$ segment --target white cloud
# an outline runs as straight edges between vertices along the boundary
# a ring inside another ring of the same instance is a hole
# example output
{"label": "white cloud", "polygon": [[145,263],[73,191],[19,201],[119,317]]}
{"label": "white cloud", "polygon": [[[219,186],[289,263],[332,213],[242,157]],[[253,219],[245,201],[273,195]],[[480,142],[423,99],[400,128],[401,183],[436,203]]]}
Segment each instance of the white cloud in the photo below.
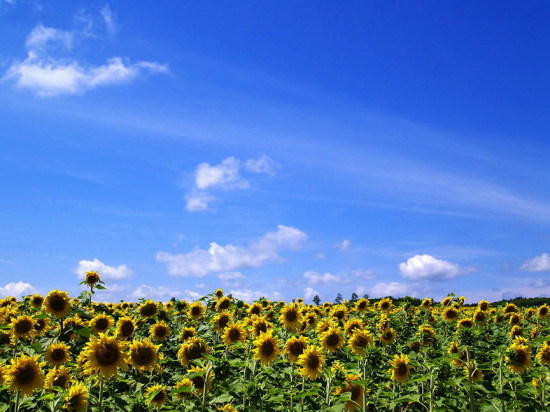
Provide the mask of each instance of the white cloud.
{"label": "white cloud", "polygon": [[529,272],[546,272],[550,271],[550,256],[547,252],[542,254],[524,262],[520,269],[521,270]]}
{"label": "white cloud", "polygon": [[216,165],[211,165],[205,162],[198,165],[195,171],[194,180],[194,188],[189,191],[185,196],[186,202],[186,209],[191,212],[209,210],[209,204],[217,199],[208,193],[211,190],[219,189],[227,191],[247,189],[251,187],[249,180],[242,176],[241,172],[245,171],[255,174],[263,174],[274,175],[276,172],[276,164],[268,156],[262,155],[255,159],[249,159],[244,162],[232,156],[225,159],[220,163]]}
{"label": "white cloud", "polygon": [[370,290],[370,295],[374,298],[378,298],[388,296],[398,297],[402,297],[407,295],[414,294],[409,285],[402,283],[397,282],[393,282],[387,283],[382,282],[374,285]]}
{"label": "white cloud", "polygon": [[26,48],[30,50],[41,50],[50,47],[59,45],[66,49],[71,49],[74,37],[74,33],[69,31],[62,30],[44,26],[40,23],[35,26],[31,32],[27,37],[26,44]]}
{"label": "white cloud", "polygon": [[16,282],[11,282],[0,288],[0,296],[7,297],[7,296],[19,298],[26,295],[37,293],[36,289],[31,285],[29,283],[25,283],[21,281],[14,283]]}
{"label": "white cloud", "polygon": [[366,280],[371,280],[375,278],[376,276],[375,272],[369,270],[355,269],[351,271],[352,276],[360,278]]}
{"label": "white cloud", "polygon": [[344,278],[344,277],[327,272],[323,274],[315,271],[306,271],[303,276],[307,280],[309,284],[314,285],[320,284],[337,283],[349,283],[349,279]]}
{"label": "white cloud", "polygon": [[463,269],[457,264],[442,260],[437,259],[429,255],[417,255],[408,259],[407,262],[403,262],[399,264],[399,269],[403,277],[411,280],[420,281],[433,281],[452,279],[460,274],[470,272],[472,269]]}
{"label": "white cloud", "polygon": [[311,300],[314,296],[319,295],[319,292],[316,290],[310,287],[308,287],[304,289],[304,298],[306,301]]}
{"label": "white cloud", "polygon": [[80,278],[84,278],[86,272],[91,271],[97,271],[104,280],[121,280],[130,278],[133,274],[132,270],[130,270],[127,266],[123,264],[118,266],[109,266],[103,263],[96,258],[93,260],[83,260],[79,261],[79,264],[75,272]]}
{"label": "white cloud", "polygon": [[118,30],[118,28],[116,22],[116,14],[112,12],[111,8],[110,8],[109,4],[105,4],[103,8],[102,8],[100,12],[105,24],[107,31],[109,34],[111,38],[115,36]]}
{"label": "white cloud", "polygon": [[279,300],[283,297],[279,292],[275,292],[269,293],[257,290],[247,289],[245,290],[231,290],[229,293],[234,297],[241,300],[248,302],[252,302],[260,298],[260,297],[264,297],[271,300]]}
{"label": "white cloud", "polygon": [[344,239],[338,246],[338,248],[342,250],[348,250],[351,246],[351,241],[347,239]]}
{"label": "white cloud", "polygon": [[180,291],[171,287],[161,286],[155,286],[141,285],[130,295],[134,298],[143,298],[156,300],[163,299],[169,300],[173,297],[178,297],[182,295]]}
{"label": "white cloud", "polygon": [[41,96],[53,96],[65,94],[81,94],[96,87],[131,82],[141,75],[148,73],[160,73],[169,71],[167,66],[152,62],[141,61],[133,64],[128,63],[119,57],[114,57],[108,60],[106,65],[83,67],[75,61],[69,62],[46,58],[40,58],[33,52],[29,52],[28,57],[22,62],[14,63],[7,71],[5,79],[15,80],[17,87],[28,89]]}
{"label": "white cloud", "polygon": [[242,273],[238,272],[224,272],[226,273],[222,273],[217,276],[219,280],[226,281],[231,281],[244,279],[244,275]]}
{"label": "white cloud", "polygon": [[167,252],[157,252],[156,257],[157,261],[167,264],[168,273],[173,276],[194,276],[201,277],[213,272],[232,271],[236,269],[248,267],[257,267],[271,261],[275,261],[280,259],[278,252],[283,249],[297,249],[307,240],[307,234],[295,228],[279,225],[277,232],[269,232],[253,242],[247,247],[235,246],[230,244],[223,246],[212,242],[207,250],[203,249],[196,249],[188,253],[174,255]]}

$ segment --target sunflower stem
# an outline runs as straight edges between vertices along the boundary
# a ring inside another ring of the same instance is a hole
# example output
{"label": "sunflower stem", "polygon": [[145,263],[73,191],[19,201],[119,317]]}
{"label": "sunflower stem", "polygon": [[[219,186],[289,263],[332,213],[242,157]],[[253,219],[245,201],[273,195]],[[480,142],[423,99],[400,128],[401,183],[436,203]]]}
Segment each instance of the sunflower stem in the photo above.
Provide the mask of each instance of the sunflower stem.
{"label": "sunflower stem", "polygon": [[102,376],[100,379],[99,396],[99,400],[98,411],[101,412],[103,411],[103,390],[104,380]]}
{"label": "sunflower stem", "polygon": [[[301,394],[303,395],[305,388],[305,378],[306,377],[302,376],[302,387]],[[303,412],[304,408],[304,396],[301,396],[301,406],[300,411]]]}
{"label": "sunflower stem", "polygon": [[212,369],[212,367],[211,367],[207,369],[207,371],[204,376],[204,388],[202,396],[202,402],[201,404],[202,410],[205,410],[206,406],[206,402],[208,385],[208,381],[210,373]]}
{"label": "sunflower stem", "polygon": [[[363,408],[364,412],[368,411],[367,410],[366,393],[366,384],[362,392]],[[367,358],[365,357],[363,361],[363,380],[367,379],[366,378],[367,370]]]}
{"label": "sunflower stem", "polygon": [[[503,395],[503,369],[502,371],[503,363],[503,356],[501,356],[499,363],[499,381],[500,391],[500,395]],[[506,405],[505,401],[501,396],[502,410],[504,412],[506,412]]]}
{"label": "sunflower stem", "polygon": [[14,407],[14,412],[18,412],[19,410],[19,406],[20,392],[19,389],[16,393],[16,395]]}

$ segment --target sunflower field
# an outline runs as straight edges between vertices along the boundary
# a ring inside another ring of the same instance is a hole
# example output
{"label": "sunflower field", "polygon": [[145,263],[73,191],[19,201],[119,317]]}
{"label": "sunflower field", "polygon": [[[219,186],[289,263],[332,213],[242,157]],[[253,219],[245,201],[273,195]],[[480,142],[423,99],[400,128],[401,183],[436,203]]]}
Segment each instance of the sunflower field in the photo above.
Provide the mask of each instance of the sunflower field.
{"label": "sunflower field", "polygon": [[550,309],[546,304],[535,308],[522,308],[510,303],[496,307],[483,300],[476,306],[464,306],[465,298],[450,296],[438,303],[426,297],[418,307],[408,304],[396,305],[388,297],[372,303],[365,299],[337,304],[309,305],[298,299],[291,303],[260,300],[250,304],[225,295],[221,289],[194,302],[174,300],[164,303],[144,299],[139,302],[101,303],[93,301],[94,291],[106,288],[97,272],[87,272],[83,285],[88,289],[73,299],[64,291],[54,290],[44,297],[39,295],[0,299],[0,411],[367,411],[546,411],[549,405],[550,367]]}

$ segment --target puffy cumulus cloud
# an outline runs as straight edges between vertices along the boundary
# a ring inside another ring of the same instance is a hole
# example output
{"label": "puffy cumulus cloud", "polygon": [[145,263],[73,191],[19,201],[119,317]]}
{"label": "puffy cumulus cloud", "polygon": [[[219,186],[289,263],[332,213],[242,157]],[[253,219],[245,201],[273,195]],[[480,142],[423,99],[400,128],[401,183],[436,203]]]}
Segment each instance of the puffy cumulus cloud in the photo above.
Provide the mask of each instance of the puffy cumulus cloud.
{"label": "puffy cumulus cloud", "polygon": [[410,258],[405,262],[399,263],[399,269],[403,277],[416,281],[435,281],[451,279],[463,273],[469,272],[473,269],[463,269],[457,264],[435,258],[435,257],[428,255],[417,255]]}
{"label": "puffy cumulus cloud", "polygon": [[5,297],[15,297],[20,298],[27,295],[37,293],[36,289],[29,283],[25,283],[21,281],[16,282],[11,282],[0,288],[0,296]]}
{"label": "puffy cumulus cloud", "polygon": [[205,162],[198,165],[195,171],[194,178],[194,188],[187,193],[185,197],[187,210],[192,212],[199,211],[203,211],[209,209],[210,202],[218,200],[207,191],[219,189],[227,191],[232,190],[241,190],[251,188],[250,180],[242,175],[243,171],[252,174],[263,174],[272,175],[276,174],[277,164],[266,155],[262,155],[255,159],[250,159],[242,161],[232,156],[225,159],[215,166]]}
{"label": "puffy cumulus cloud", "polygon": [[243,290],[231,290],[229,293],[234,297],[249,303],[257,300],[262,297],[266,298],[270,300],[280,300],[282,297],[281,293],[277,292],[270,292],[272,293],[257,290],[249,289]]}
{"label": "puffy cumulus cloud", "polygon": [[520,268],[520,270],[530,272],[550,272],[550,256],[547,252],[526,261],[524,263]]}
{"label": "puffy cumulus cloud", "polygon": [[414,296],[414,292],[410,285],[402,283],[396,282],[391,282],[387,283],[381,282],[376,284],[370,288],[370,295],[374,298],[378,298],[387,296],[400,297],[410,295]]}
{"label": "puffy cumulus cloud", "polygon": [[319,295],[319,292],[316,290],[310,287],[306,287],[304,290],[304,300],[309,301],[307,300],[311,300],[314,296]]}
{"label": "puffy cumulus cloud", "polygon": [[188,290],[187,289],[182,291],[178,289],[171,287],[163,286],[159,286],[139,285],[131,294],[132,297],[138,299],[143,298],[157,300],[164,300],[166,301],[172,298],[177,298],[191,300],[195,300],[200,298],[201,294],[197,292]]}
{"label": "puffy cumulus cloud", "polygon": [[15,63],[9,68],[4,78],[15,81],[17,87],[30,90],[41,96],[53,96],[65,94],[80,94],[97,87],[131,82],[141,75],[149,73],[161,73],[169,71],[167,66],[154,62],[141,61],[132,64],[119,57],[114,57],[108,60],[105,65],[84,67],[75,61],[66,62],[48,58],[41,58],[31,51],[24,61]]}
{"label": "puffy cumulus cloud", "polygon": [[123,264],[118,266],[109,266],[100,261],[100,260],[96,258],[93,260],[83,260],[79,261],[79,265],[74,271],[82,280],[84,277],[86,272],[91,271],[95,271],[99,273],[101,277],[105,280],[121,280],[130,278],[133,274],[133,271],[129,269],[127,265]]}
{"label": "puffy cumulus cloud", "polygon": [[157,261],[166,264],[168,273],[173,276],[194,276],[201,277],[213,272],[233,271],[240,268],[258,267],[272,261],[280,260],[279,251],[285,249],[298,249],[307,239],[307,235],[303,232],[290,226],[279,225],[277,232],[269,232],[251,243],[248,247],[236,246],[230,244],[222,246],[215,242],[211,242],[208,249],[196,249],[190,252],[176,255],[166,252],[157,252],[156,257]]}
{"label": "puffy cumulus cloud", "polygon": [[348,283],[351,281],[344,277],[339,275],[335,275],[329,272],[326,272],[322,274],[318,272],[314,271],[306,271],[303,275],[309,284],[314,285],[322,284],[339,283]]}

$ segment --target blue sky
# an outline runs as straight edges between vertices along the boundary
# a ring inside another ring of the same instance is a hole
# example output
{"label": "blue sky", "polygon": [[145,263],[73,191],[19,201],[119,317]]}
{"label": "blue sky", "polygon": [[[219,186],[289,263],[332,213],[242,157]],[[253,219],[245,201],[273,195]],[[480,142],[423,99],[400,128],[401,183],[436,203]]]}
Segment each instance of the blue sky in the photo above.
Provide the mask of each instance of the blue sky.
{"label": "blue sky", "polygon": [[141,297],[194,299],[219,287],[249,301],[260,296],[276,299],[319,296],[331,301],[339,291],[345,295],[443,297],[452,292],[474,300],[517,296],[550,296],[550,152],[549,27],[550,9],[545,2],[374,2],[162,2],[76,2],[0,0],[0,296],[63,289],[78,295],[79,276],[86,270],[99,270],[110,288],[99,297],[104,300],[137,299]]}

